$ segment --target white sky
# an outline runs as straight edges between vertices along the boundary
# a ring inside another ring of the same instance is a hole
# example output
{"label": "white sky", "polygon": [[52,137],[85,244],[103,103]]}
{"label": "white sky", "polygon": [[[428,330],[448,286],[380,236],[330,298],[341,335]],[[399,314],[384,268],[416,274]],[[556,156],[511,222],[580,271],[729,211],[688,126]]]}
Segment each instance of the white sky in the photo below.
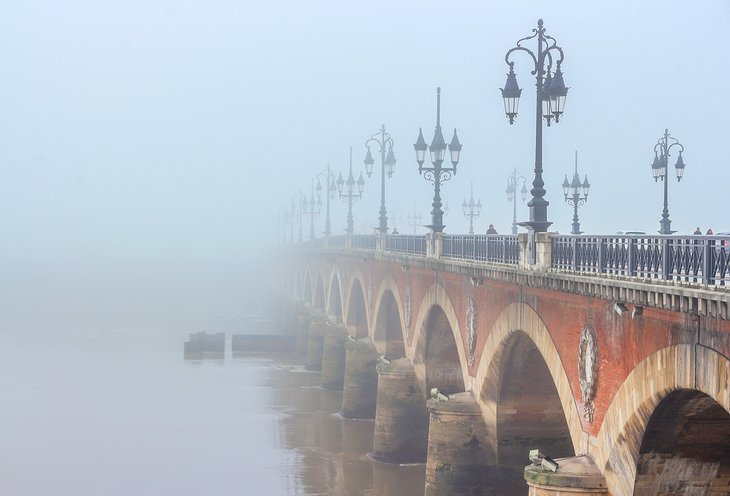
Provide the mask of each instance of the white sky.
{"label": "white sky", "polygon": [[[396,173],[387,184],[388,210],[401,232],[411,232],[406,219],[415,206],[427,224],[433,187],[418,174],[412,145],[421,126],[429,143],[435,122],[435,87],[442,86],[442,124],[448,141],[455,126],[464,147],[458,175],[443,187],[451,209],[445,221],[449,233],[467,232],[460,206],[472,182],[484,208],[475,228],[482,233],[489,222],[505,233],[511,224],[511,208],[504,195],[507,176],[514,166],[530,178],[534,160],[534,93],[528,58],[518,57],[515,69],[524,92],[516,125],[508,126],[498,88],[505,83],[504,53],[544,18],[547,30],[565,50],[564,75],[570,89],[564,119],[544,132],[544,168],[550,219],[557,231],[569,233],[572,211],[563,201],[560,184],[573,167],[573,150],[579,150],[579,171],[593,183],[589,203],[579,211],[584,231],[608,234],[620,229],[657,231],[661,214],[662,187],[651,178],[652,149],[666,126],[685,146],[686,178],[669,186],[672,228],[688,234],[697,226],[728,232],[730,101],[725,95],[730,75],[727,35],[730,1],[503,2],[279,1],[25,0],[0,4],[0,278],[0,326],[221,324],[236,322],[242,288],[252,276],[247,262],[276,237],[273,226],[278,214],[326,163],[346,171],[349,146],[353,146],[356,172],[362,165],[364,141],[384,123],[395,139]],[[380,178],[375,172],[355,213],[356,228],[362,232],[377,224]],[[332,202],[333,231],[344,229],[344,203]],[[517,220],[528,218],[524,206]]]}

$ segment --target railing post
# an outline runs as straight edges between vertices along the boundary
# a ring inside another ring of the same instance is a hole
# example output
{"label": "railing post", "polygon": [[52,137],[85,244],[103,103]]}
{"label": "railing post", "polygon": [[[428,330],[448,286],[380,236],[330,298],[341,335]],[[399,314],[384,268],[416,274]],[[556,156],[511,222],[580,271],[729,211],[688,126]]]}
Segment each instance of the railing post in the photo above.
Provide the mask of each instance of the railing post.
{"label": "railing post", "polygon": [[606,256],[607,238],[600,237],[598,244],[598,256],[597,265],[596,270],[597,268],[597,273],[603,273],[607,272],[606,269]]}
{"label": "railing post", "polygon": [[439,232],[433,232],[426,235],[427,249],[427,258],[434,258],[438,259],[442,257],[443,251],[443,233]]}
{"label": "railing post", "polygon": [[578,245],[578,240],[577,236],[572,236],[570,240],[571,248],[572,252],[571,263],[571,268],[574,272],[578,270],[578,251],[577,247]]}
{"label": "railing post", "polygon": [[636,253],[637,239],[628,236],[627,243],[627,266],[626,271],[628,276],[635,276],[636,274],[637,260]]}
{"label": "railing post", "polygon": [[[518,233],[519,257],[518,266],[523,269],[526,269],[530,268],[528,248],[528,233]],[[504,258],[504,252],[506,244],[505,242],[502,249]]]}
{"label": "railing post", "polygon": [[705,284],[714,284],[715,274],[714,268],[715,262],[715,241],[710,239],[706,239],[703,248],[702,283]]}
{"label": "railing post", "polygon": [[670,238],[661,238],[662,254],[662,279],[667,280],[672,279],[671,256],[672,258],[672,246]]}
{"label": "railing post", "polygon": [[376,251],[386,251],[387,249],[386,242],[387,244],[387,233],[384,233],[380,231],[376,231],[375,235],[376,237]]}
{"label": "railing post", "polygon": [[538,270],[542,270],[549,269],[552,264],[552,239],[555,234],[546,232],[544,233],[536,233],[535,254],[535,268]]}

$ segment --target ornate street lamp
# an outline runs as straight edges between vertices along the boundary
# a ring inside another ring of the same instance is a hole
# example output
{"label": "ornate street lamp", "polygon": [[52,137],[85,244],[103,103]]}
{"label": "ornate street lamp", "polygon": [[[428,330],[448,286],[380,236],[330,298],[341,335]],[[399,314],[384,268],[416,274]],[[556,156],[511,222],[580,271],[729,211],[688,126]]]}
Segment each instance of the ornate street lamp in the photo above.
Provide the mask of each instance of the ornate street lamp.
{"label": "ornate street lamp", "polygon": [[[504,56],[509,68],[505,87],[501,90],[505,108],[505,113],[512,125],[517,115],[519,99],[522,90],[518,86],[514,69],[514,63],[509,59],[513,52],[522,51],[530,55],[534,64],[532,74],[536,75],[536,136],[535,159],[535,175],[531,190],[532,198],[528,204],[530,211],[530,220],[519,224],[533,232],[545,232],[551,224],[547,218],[547,208],[549,203],[545,198],[542,161],[542,121],[543,117],[549,127],[553,119],[557,123],[562,115],[568,90],[565,86],[561,67],[564,57],[562,48],[558,46],[555,39],[545,34],[542,18],[532,35],[521,39]],[[537,39],[537,52],[522,47],[520,43],[533,39]],[[555,70],[553,75],[552,68],[555,61]]]}
{"label": "ornate street lamp", "polygon": [[310,234],[309,239],[312,240],[315,238],[314,221],[314,216],[319,214],[321,209],[321,198],[315,201],[314,192],[314,181],[312,178],[311,183],[310,197],[307,199],[306,195],[303,196],[301,204],[301,210],[304,215],[310,215]]}
{"label": "ornate street lamp", "polygon": [[474,234],[474,226],[473,228],[474,219],[479,217],[481,210],[482,206],[480,200],[474,201],[473,194],[473,183],[472,181],[471,186],[470,198],[468,202],[465,199],[462,204],[463,213],[465,217],[469,219],[469,234],[472,235]]}
{"label": "ornate street lamp", "polygon": [[[302,220],[303,213],[302,204],[306,198],[300,190],[298,198],[298,215],[299,219],[298,226],[299,224],[298,235],[298,241],[300,244],[303,240],[303,218]],[[294,209],[295,200],[293,198],[292,203]]]}
{"label": "ornate street lamp", "polygon": [[[440,192],[441,184],[449,180],[456,172],[462,146],[459,142],[455,128],[452,140],[448,146],[450,153],[451,167],[443,167],[442,164],[445,159],[446,146],[440,126],[440,95],[441,91],[440,86],[437,90],[437,121],[433,139],[430,146],[425,143],[421,128],[419,128],[419,134],[414,147],[419,168],[419,174],[423,173],[423,176],[434,184],[434,194],[431,225],[427,226],[435,233],[444,231],[442,206]],[[424,167],[426,149],[430,151],[432,167]]]}
{"label": "ornate street lamp", "polygon": [[566,203],[573,206],[574,212],[571,234],[576,235],[581,234],[578,213],[578,207],[586,203],[590,187],[586,174],[583,182],[581,183],[577,170],[577,149],[575,152],[575,168],[573,177],[571,182],[568,183],[567,174],[562,185]]}
{"label": "ornate street lamp", "polygon": [[374,134],[366,141],[367,153],[364,162],[368,177],[371,177],[374,161],[370,149],[370,142],[378,144],[381,157],[381,202],[379,214],[379,225],[378,230],[383,234],[387,233],[388,228],[385,201],[385,177],[391,178],[395,168],[396,160],[393,151],[394,141],[387,132],[383,124],[380,131]]}
{"label": "ornate street lamp", "polygon": [[684,147],[679,141],[670,135],[668,129],[665,129],[664,135],[657,143],[654,148],[655,154],[654,160],[652,164],[652,171],[655,182],[661,179],[664,183],[664,203],[659,233],[663,235],[669,235],[675,232],[671,230],[671,220],[669,219],[668,200],[668,178],[666,177],[668,173],[668,160],[672,147],[679,147],[679,154],[675,166],[675,171],[678,182],[682,179],[684,172],[685,165],[682,155]]}
{"label": "ornate street lamp", "polygon": [[517,228],[516,214],[517,206],[517,187],[520,180],[522,183],[522,187],[520,191],[522,202],[525,202],[527,193],[526,184],[526,178],[518,172],[515,167],[512,174],[508,178],[506,193],[508,202],[513,203],[512,235],[517,234],[518,229]]}
{"label": "ornate street lamp", "polygon": [[418,226],[422,225],[422,215],[416,211],[416,203],[414,200],[414,209],[412,214],[408,214],[407,219],[409,224],[413,229],[413,234],[416,235]]}
{"label": "ornate street lamp", "polygon": [[[296,223],[296,217],[297,213],[296,204],[294,200],[292,200],[291,206],[284,209],[284,223],[286,228],[287,224],[290,228],[289,244],[294,244],[294,227]],[[284,241],[286,245],[286,233],[284,233]]]}
{"label": "ornate street lamp", "polygon": [[331,172],[329,162],[326,168],[318,173],[317,178],[317,184],[316,189],[319,203],[321,203],[321,196],[323,187],[320,181],[320,178],[324,180],[327,185],[326,198],[326,215],[324,236],[329,237],[331,233],[330,212],[330,199],[333,199],[336,191],[334,173]]}
{"label": "ornate street lamp", "polygon": [[[353,203],[357,201],[361,198],[365,182],[361,172],[357,181],[354,180],[352,169],[352,147],[350,147],[350,160],[348,177],[346,181],[343,178],[341,173],[340,173],[336,183],[337,191],[338,189],[339,198],[346,202],[348,206],[347,225],[346,231],[348,235],[352,235],[354,231],[354,226],[352,210]],[[345,192],[343,193],[344,186],[346,186]]]}

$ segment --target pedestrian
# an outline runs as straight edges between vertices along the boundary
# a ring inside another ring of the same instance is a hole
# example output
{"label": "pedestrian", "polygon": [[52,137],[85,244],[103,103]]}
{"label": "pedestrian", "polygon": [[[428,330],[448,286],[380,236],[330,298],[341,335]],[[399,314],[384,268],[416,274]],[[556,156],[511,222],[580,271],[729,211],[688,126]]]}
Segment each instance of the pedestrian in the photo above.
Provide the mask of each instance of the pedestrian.
{"label": "pedestrian", "polygon": [[494,227],[493,224],[489,224],[489,226],[486,232],[486,234],[498,234],[498,233]]}
{"label": "pedestrian", "polygon": [[701,235],[702,233],[699,226],[697,226],[693,234],[696,235]]}

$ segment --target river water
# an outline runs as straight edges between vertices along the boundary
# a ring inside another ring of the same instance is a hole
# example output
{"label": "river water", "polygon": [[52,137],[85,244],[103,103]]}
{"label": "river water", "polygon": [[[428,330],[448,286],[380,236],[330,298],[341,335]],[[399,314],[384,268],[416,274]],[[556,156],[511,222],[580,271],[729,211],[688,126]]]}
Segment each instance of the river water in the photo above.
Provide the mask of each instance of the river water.
{"label": "river water", "polygon": [[303,370],[301,357],[294,354],[256,354],[200,360],[183,360],[182,346],[189,331],[150,329],[97,332],[35,332],[5,331],[0,334],[0,494],[13,496],[32,495],[125,495],[422,495],[425,469],[423,465],[397,467],[370,461],[366,456],[372,445],[374,422],[345,419],[338,415],[342,394],[319,388],[319,374]]}

